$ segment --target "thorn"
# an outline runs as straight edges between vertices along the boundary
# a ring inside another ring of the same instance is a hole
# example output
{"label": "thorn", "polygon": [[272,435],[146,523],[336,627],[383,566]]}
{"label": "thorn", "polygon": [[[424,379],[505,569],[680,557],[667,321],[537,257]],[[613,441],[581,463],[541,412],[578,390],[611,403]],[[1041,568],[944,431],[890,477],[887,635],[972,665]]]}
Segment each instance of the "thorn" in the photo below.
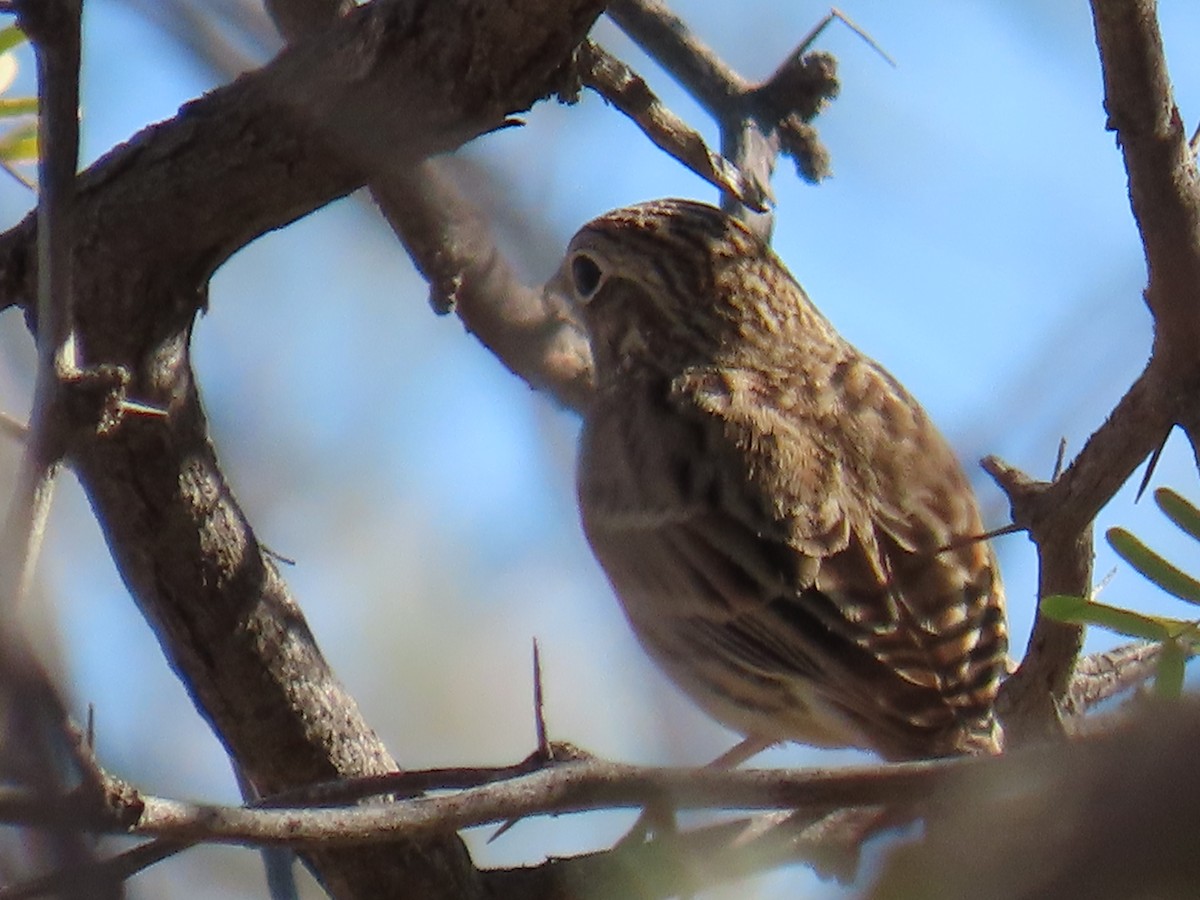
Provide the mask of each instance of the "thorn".
{"label": "thorn", "polygon": [[793,57],[800,55],[807,51],[820,35],[835,19],[840,21],[863,40],[894,68],[898,67],[894,59],[882,49],[881,45],[864,29],[834,6],[826,15],[809,33],[801,42]]}
{"label": "thorn", "polygon": [[1169,436],[1169,431],[1157,446],[1150,456],[1146,469],[1135,496],[1135,503],[1139,501],[1148,487],[1153,474],[1156,468]]}
{"label": "thorn", "polygon": [[488,837],[486,843],[491,844],[504,834],[519,822],[520,818],[515,817],[507,820],[498,827],[495,832]]}
{"label": "thorn", "polygon": [[947,544],[936,549],[932,554],[935,555],[954,550],[979,542],[991,540],[995,538],[1021,532],[1024,528],[1015,524],[1009,524],[997,529],[980,534],[966,536],[954,539]]}
{"label": "thorn", "polygon": [[27,439],[29,430],[26,425],[4,413],[0,413],[0,432],[18,441],[23,441]]}
{"label": "thorn", "polygon": [[[535,755],[545,763],[553,759],[554,753],[547,736],[547,731],[544,713],[544,697],[539,645],[536,637],[532,641],[533,657],[533,697],[535,717],[536,748]],[[513,817],[503,822],[497,830],[488,837],[486,843],[491,844],[520,821],[521,817]]]}
{"label": "thorn", "polygon": [[1103,591],[1107,588],[1118,572],[1118,568],[1114,566],[1093,588],[1089,596],[1090,601],[1095,602]]}
{"label": "thorn", "polygon": [[894,68],[898,68],[898,64],[867,31],[836,8],[831,8],[831,14],[835,16],[863,40]]}
{"label": "thorn", "polygon": [[[20,172],[15,166],[8,162],[0,160],[0,168],[13,178],[17,182],[24,187],[32,192],[36,192],[37,188],[35,183]],[[7,12],[1,6],[0,12]]]}
{"label": "thorn", "polygon": [[285,556],[274,550],[268,546],[260,542],[259,547],[263,554],[282,564],[289,566],[296,566],[295,559]]}
{"label": "thorn", "polygon": [[144,416],[156,418],[166,418],[170,415],[164,407],[129,399],[121,399],[118,404],[120,411],[127,414]]}
{"label": "thorn", "polygon": [[533,695],[535,714],[535,730],[538,753],[548,760],[552,757],[552,750],[548,741],[544,710],[544,697],[539,645],[535,636],[532,643],[533,653]]}
{"label": "thorn", "polygon": [[718,770],[729,770],[739,766],[746,761],[780,742],[759,737],[746,737],[732,748],[726,751],[706,765],[704,768]]}
{"label": "thorn", "polygon": [[1053,482],[1058,480],[1063,471],[1067,444],[1067,438],[1064,436],[1060,438],[1055,463],[1051,480]]}

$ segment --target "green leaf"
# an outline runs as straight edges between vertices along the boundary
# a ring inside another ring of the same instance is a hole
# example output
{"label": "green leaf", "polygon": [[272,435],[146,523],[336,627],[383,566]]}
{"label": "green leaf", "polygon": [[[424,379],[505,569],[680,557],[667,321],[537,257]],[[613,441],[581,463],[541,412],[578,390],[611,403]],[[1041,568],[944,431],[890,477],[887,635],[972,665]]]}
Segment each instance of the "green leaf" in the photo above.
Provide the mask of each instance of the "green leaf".
{"label": "green leaf", "polygon": [[1125,529],[1111,527],[1106,534],[1108,542],[1118,554],[1136,570],[1165,591],[1190,603],[1200,605],[1200,582],[1185,573],[1166,560]]}
{"label": "green leaf", "polygon": [[10,51],[26,41],[26,36],[19,27],[12,25],[0,30],[0,54]]}
{"label": "green leaf", "polygon": [[16,128],[6,134],[0,135],[0,159],[10,163],[32,161],[38,159],[38,143],[36,122],[26,127]]}
{"label": "green leaf", "polygon": [[1039,606],[1042,613],[1057,621],[1069,623],[1080,623],[1088,621],[1086,609],[1093,604],[1087,598],[1073,595],[1056,594],[1044,597],[1040,602]]}
{"label": "green leaf", "polygon": [[38,103],[35,97],[26,98],[0,98],[0,118],[6,118],[24,115],[38,114]]}
{"label": "green leaf", "polygon": [[1196,540],[1200,540],[1200,510],[1176,492],[1168,488],[1158,488],[1154,493],[1155,500],[1161,511],[1179,528]]}
{"label": "green leaf", "polygon": [[[1173,630],[1170,625],[1162,619],[1103,604],[1091,604],[1090,619],[1086,620],[1088,624],[1094,624],[1127,636],[1160,641],[1169,638]],[[1188,623],[1179,623],[1183,628]]]}
{"label": "green leaf", "polygon": [[1178,699],[1182,693],[1188,652],[1181,641],[1169,640],[1162,643],[1154,684],[1154,691],[1157,696],[1164,699]]}
{"label": "green leaf", "polygon": [[1143,615],[1130,611],[1090,601],[1085,598],[1067,595],[1049,595],[1040,602],[1041,611],[1054,620],[1072,624],[1097,625],[1128,636],[1149,640],[1162,641],[1168,640],[1178,631],[1188,629],[1193,623]]}

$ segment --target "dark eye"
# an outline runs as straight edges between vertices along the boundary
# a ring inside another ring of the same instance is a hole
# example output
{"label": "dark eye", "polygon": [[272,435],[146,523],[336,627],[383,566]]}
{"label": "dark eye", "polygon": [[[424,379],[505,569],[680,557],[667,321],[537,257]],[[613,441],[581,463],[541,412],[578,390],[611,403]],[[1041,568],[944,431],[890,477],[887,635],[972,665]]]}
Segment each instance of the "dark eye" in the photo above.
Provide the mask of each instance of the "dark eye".
{"label": "dark eye", "polygon": [[589,300],[599,287],[603,278],[603,271],[597,262],[589,256],[581,253],[574,256],[571,262],[571,275],[576,293],[582,300]]}

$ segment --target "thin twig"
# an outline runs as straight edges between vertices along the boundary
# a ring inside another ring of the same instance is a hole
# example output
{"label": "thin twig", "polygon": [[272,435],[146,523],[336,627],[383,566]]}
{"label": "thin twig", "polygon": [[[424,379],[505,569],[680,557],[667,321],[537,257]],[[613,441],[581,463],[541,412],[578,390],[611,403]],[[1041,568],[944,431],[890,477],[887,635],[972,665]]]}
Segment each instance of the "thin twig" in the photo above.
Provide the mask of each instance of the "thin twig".
{"label": "thin twig", "polygon": [[1137,642],[1081,657],[1077,663],[1067,692],[1061,705],[1064,717],[1079,719],[1096,706],[1111,698],[1141,685],[1155,675],[1163,646],[1158,643]]}
{"label": "thin twig", "polygon": [[1059,440],[1051,481],[1056,481],[1062,474],[1065,462],[1066,451],[1068,446],[1066,437],[1064,436]]}
{"label": "thin twig", "polygon": [[[1083,640],[1083,627],[1055,621],[1042,614],[1039,607],[1035,612],[1034,626],[1023,659],[1015,672],[1002,684],[997,700],[997,712],[1004,726],[1006,739],[1010,746],[1064,734],[1060,712]],[[1091,586],[1092,540],[1090,523],[1077,532],[1062,530],[1030,533],[1038,548],[1039,574],[1038,599],[1057,594],[1088,596]],[[1020,525],[1028,518],[1028,509],[1051,485],[1037,482],[994,457],[984,459],[984,467],[1009,497],[1015,524]]]}
{"label": "thin twig", "polygon": [[596,760],[568,761],[508,780],[469,788],[453,795],[423,796],[381,804],[328,807],[229,807],[188,803],[137,793],[130,795],[138,816],[132,827],[117,819],[108,824],[96,815],[82,817],[76,800],[57,807],[52,801],[36,804],[20,792],[0,791],[0,815],[8,822],[59,822],[67,815],[75,816],[81,827],[171,839],[296,846],[317,842],[341,845],[392,841],[401,836],[420,838],[518,817],[620,808],[634,808],[666,799],[677,809],[804,809],[814,811],[918,802],[945,778],[964,774],[978,766],[998,764],[999,758],[965,758],[831,770],[683,770],[632,766]]}
{"label": "thin twig", "polygon": [[[838,90],[833,59],[825,54],[805,54],[824,25],[818,25],[767,80],[754,85],[730,68],[677,17],[656,0],[617,0],[608,6],[608,15],[648,53],[665,67],[717,122],[721,136],[721,152],[751,184],[769,185],[776,159],[781,150],[795,159],[800,176],[814,182],[828,175],[828,157],[809,122]],[[734,192],[722,191],[722,206],[765,240],[769,240],[774,217],[767,211],[759,211],[740,202]]]}
{"label": "thin twig", "polygon": [[752,84],[723,62],[717,54],[697,37],[683,21],[658,0],[614,0],[607,6],[607,15],[633,40],[664,67],[701,105],[713,118],[718,118],[735,99],[750,89]]}
{"label": "thin twig", "polygon": [[58,403],[60,382],[77,368],[71,331],[73,298],[71,259],[75,183],[78,155],[78,128],[81,0],[57,0],[43,3],[25,2],[18,4],[20,26],[31,39],[37,59],[40,120],[38,224],[37,322],[38,365],[29,430],[0,539],[0,609],[9,613],[21,604],[31,585],[52,498],[54,478],[66,446]]}
{"label": "thin twig", "polygon": [[548,737],[545,716],[542,671],[538,641],[535,637],[532,644],[533,662],[533,697],[535,717],[535,726],[537,753],[547,759],[551,758],[552,752]]}
{"label": "thin twig", "polygon": [[[394,796],[410,797],[427,790],[467,789],[511,779],[547,768],[551,761],[583,760],[590,758],[570,744],[556,743],[551,746],[548,753],[537,751],[518,764],[498,767],[463,767],[447,769],[413,770],[382,775],[343,779],[301,787],[256,801],[249,807],[255,809],[308,804],[307,808],[341,805],[348,806],[367,799]],[[94,864],[89,875],[115,883],[196,845],[200,840],[155,839]],[[0,900],[11,900],[54,893],[62,882],[63,872],[0,889]],[[5,807],[0,793],[0,811]],[[19,803],[25,795],[12,798]],[[77,816],[68,820],[80,824]]]}
{"label": "thin twig", "polygon": [[7,437],[17,441],[22,441],[26,440],[29,431],[28,426],[16,419],[4,413],[0,412],[0,432]]}
{"label": "thin twig", "polygon": [[[787,863],[809,863],[820,873],[847,882],[855,876],[862,842],[871,834],[862,832],[853,816],[825,816],[807,828],[792,815],[774,812],[721,822],[663,836],[649,843],[556,861],[578,867],[579,881],[593,889],[624,872],[637,872],[642,891],[635,896],[668,896],[680,894],[680,887],[669,884],[647,895],[646,879],[669,880],[680,870],[678,859],[689,861],[679,885],[696,886],[696,866],[707,864],[713,868],[701,880],[712,884],[735,879]],[[156,839],[75,873],[58,872],[0,889],[0,900],[24,900],[35,897],[58,895],[72,877],[119,882],[189,846]],[[889,823],[894,826],[916,818],[911,810],[907,815],[896,811]],[[502,881],[506,875],[527,875],[527,868],[489,873]],[[631,896],[617,885],[613,892],[604,891],[603,896]],[[511,896],[502,890],[494,896]]]}
{"label": "thin twig", "polygon": [[[282,847],[260,847],[259,851],[262,861],[267,883],[270,900],[298,900],[299,894],[294,872],[295,854],[291,849]],[[261,798],[253,783],[247,778],[235,759],[230,760],[238,787],[244,803],[248,805],[255,805]]]}
{"label": "thin twig", "polygon": [[119,884],[155,864],[195,845],[195,842],[181,843],[154,839],[108,859],[97,861],[80,870],[74,871],[58,871],[11,885],[0,886],[0,900],[26,900],[30,898],[61,895],[66,887],[82,879],[86,879],[94,884]]}
{"label": "thin twig", "polygon": [[824,20],[812,30],[808,43],[810,44],[814,42],[824,28],[834,20],[839,21],[853,32],[869,46],[893,68],[899,67],[894,58],[890,56],[869,32],[837,8],[832,8]]}
{"label": "thin twig", "polygon": [[701,135],[667,108],[633,69],[589,40],[580,49],[578,59],[580,77],[585,85],[593,89],[633,121],[654,144],[698,176],[756,211],[765,211],[767,203],[771,198],[769,185],[745,175],[732,163],[709,149]]}

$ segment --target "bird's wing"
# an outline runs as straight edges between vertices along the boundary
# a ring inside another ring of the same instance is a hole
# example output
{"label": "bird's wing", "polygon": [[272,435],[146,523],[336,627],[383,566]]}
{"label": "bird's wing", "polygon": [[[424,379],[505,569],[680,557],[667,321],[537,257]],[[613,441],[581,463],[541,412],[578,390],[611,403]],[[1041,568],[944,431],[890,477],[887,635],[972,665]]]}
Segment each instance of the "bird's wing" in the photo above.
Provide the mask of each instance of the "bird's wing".
{"label": "bird's wing", "polygon": [[[740,650],[742,661],[764,677],[770,669],[827,673],[816,681],[831,703],[859,723],[876,747],[891,756],[927,755],[956,748],[937,749],[938,739],[953,744],[963,727],[988,728],[991,703],[1006,651],[1001,591],[990,552],[981,542],[938,554],[949,540],[980,529],[972,495],[949,448],[911,398],[873,364],[864,390],[898,392],[873,405],[875,417],[907,417],[897,427],[848,418],[850,410],[836,410],[841,420],[824,424],[770,393],[777,388],[747,373],[705,373],[677,381],[672,399],[678,411],[701,426],[721,506],[698,510],[661,537],[678,559],[688,557],[698,577],[731,579],[728,572],[738,570],[758,588],[737,593],[748,602],[721,607],[700,605],[682,631],[699,645],[720,641],[726,650]],[[906,443],[894,440],[897,431],[909,433]]]}

